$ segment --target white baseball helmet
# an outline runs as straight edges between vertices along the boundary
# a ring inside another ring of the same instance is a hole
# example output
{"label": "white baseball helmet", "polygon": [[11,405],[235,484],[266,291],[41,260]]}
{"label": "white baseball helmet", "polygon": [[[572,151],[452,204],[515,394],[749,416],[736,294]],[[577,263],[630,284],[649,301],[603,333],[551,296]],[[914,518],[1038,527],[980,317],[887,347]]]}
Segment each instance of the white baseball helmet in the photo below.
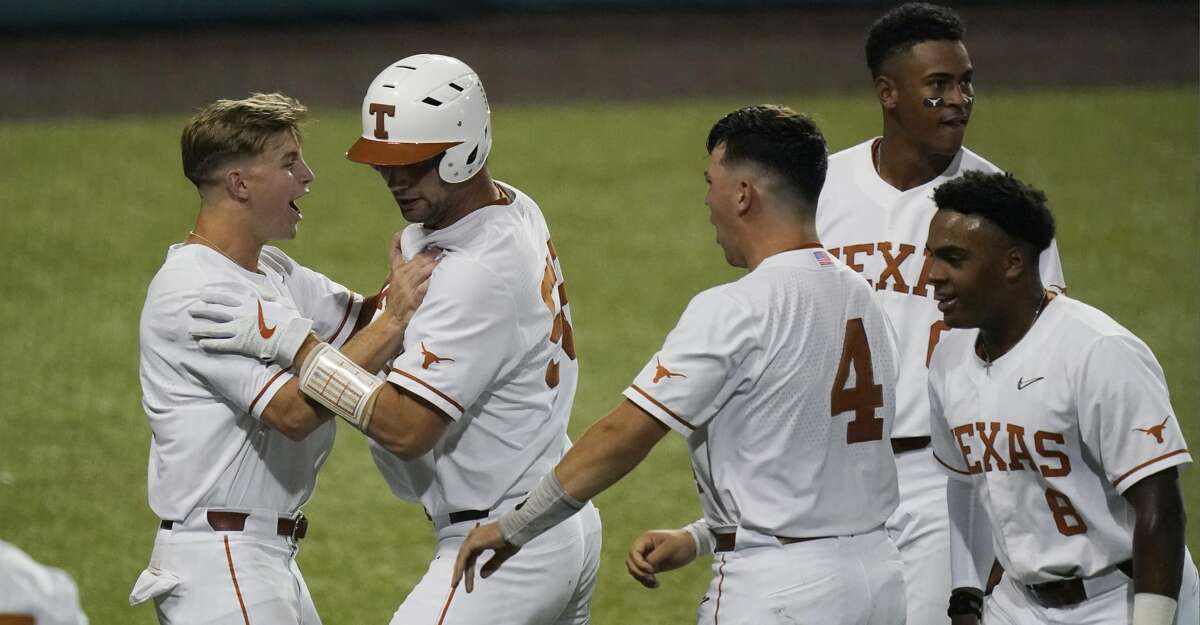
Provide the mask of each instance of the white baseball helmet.
{"label": "white baseball helmet", "polygon": [[483,87],[476,73],[462,61],[452,57],[429,54],[417,54],[397,61],[378,74],[368,89],[362,105],[363,134],[347,152],[347,158],[356,162],[374,165],[406,165],[421,162],[444,152],[439,168],[439,176],[446,182],[459,183],[467,180],[481,170],[489,154],[492,141],[490,126],[490,111]]}

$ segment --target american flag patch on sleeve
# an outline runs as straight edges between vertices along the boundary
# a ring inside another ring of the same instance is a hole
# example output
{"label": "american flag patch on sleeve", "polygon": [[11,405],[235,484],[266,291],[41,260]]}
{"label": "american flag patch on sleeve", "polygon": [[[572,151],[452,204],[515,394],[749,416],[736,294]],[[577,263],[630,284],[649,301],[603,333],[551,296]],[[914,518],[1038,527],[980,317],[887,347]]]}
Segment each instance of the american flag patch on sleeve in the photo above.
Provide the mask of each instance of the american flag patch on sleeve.
{"label": "american flag patch on sleeve", "polygon": [[823,250],[815,250],[812,252],[817,262],[820,266],[830,266],[833,264],[827,252]]}

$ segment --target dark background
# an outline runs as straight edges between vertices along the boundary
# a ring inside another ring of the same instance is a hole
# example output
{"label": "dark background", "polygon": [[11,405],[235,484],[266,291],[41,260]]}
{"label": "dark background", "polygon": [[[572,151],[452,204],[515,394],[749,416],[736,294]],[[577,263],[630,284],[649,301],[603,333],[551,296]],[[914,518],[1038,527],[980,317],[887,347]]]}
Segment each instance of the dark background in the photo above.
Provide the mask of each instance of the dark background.
{"label": "dark background", "polygon": [[[59,1],[27,3],[0,1],[0,119],[112,116],[186,112],[215,98],[246,96],[245,84],[262,91],[281,90],[315,107],[358,107],[363,88],[386,63],[417,52],[441,52],[462,58],[488,80],[489,95],[497,102],[517,102],[744,97],[788,91],[801,94],[858,91],[870,83],[861,47],[866,27],[889,3],[865,1],[655,2],[576,0],[523,0],[427,3],[404,0],[322,0],[300,4],[281,0],[216,0],[208,2]],[[1200,10],[1195,2],[954,3],[968,24],[967,43],[980,72],[976,80],[981,89],[1007,89],[1196,83],[1200,68]]]}

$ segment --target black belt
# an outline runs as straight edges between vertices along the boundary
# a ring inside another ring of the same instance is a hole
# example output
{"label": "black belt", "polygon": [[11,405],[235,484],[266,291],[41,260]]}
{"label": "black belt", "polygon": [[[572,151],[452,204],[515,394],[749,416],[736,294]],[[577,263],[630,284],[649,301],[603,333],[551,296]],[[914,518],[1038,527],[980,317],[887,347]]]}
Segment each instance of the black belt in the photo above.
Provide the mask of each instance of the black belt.
{"label": "black belt", "polygon": [[[716,537],[716,546],[713,553],[719,553],[733,551],[736,547],[736,533],[714,533]],[[779,536],[774,536],[784,545],[833,538],[836,536],[803,537],[799,538]]]}
{"label": "black belt", "polygon": [[[1024,586],[1042,606],[1049,608],[1062,608],[1071,606],[1082,602],[1088,598],[1085,589],[1083,579],[1079,578],[1070,578],[1066,579]],[[1115,565],[1119,570],[1131,579],[1133,578],[1132,560],[1127,560]]]}
{"label": "black belt", "polygon": [[[452,512],[447,515],[449,524],[455,524],[468,521],[485,519],[490,515],[490,511],[486,510],[462,510]],[[428,520],[434,520],[426,509],[425,514]]]}
{"label": "black belt", "polygon": [[927,436],[920,436],[918,437],[912,437],[892,438],[891,443],[892,449],[894,454],[898,454],[923,449],[931,444],[931,437]]}
{"label": "black belt", "polygon": [[[246,520],[250,513],[228,511],[210,510],[206,514],[206,518],[210,527],[215,531],[244,531]],[[278,517],[276,529],[278,535],[298,540],[306,536],[308,525],[308,518],[301,513],[297,518],[285,517]],[[169,520],[161,520],[160,529],[171,530],[176,522]]]}

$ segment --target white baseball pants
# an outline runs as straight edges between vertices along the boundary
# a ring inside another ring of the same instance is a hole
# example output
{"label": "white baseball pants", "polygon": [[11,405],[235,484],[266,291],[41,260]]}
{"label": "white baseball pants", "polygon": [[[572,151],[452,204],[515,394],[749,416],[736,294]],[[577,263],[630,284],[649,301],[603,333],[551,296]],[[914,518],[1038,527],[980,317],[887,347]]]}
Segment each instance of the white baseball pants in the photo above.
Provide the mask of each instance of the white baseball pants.
{"label": "white baseball pants", "polygon": [[[426,573],[401,604],[390,621],[391,625],[588,625],[592,594],[597,580],[601,543],[600,516],[590,502],[579,513],[526,544],[495,573],[486,579],[476,577],[474,591],[468,594],[462,584],[452,593],[450,585],[454,564],[462,541],[477,522],[467,521],[447,526],[439,530],[434,557]],[[487,560],[481,557],[478,566]]]}
{"label": "white baseball pants", "polygon": [[904,564],[903,572],[906,589],[908,623],[915,625],[948,625],[950,621],[947,611],[951,589],[949,546],[949,524],[946,494],[947,477],[937,465],[930,446],[920,450],[901,453],[896,456],[899,491],[899,505],[885,523],[888,534],[899,551]]}
{"label": "white baseball pants", "polygon": [[159,529],[149,565],[140,575],[129,597],[130,604],[135,605],[153,599],[160,625],[322,625],[302,575],[295,561],[296,546],[291,539],[276,534],[277,512],[252,512],[243,531],[213,531],[207,524],[204,510],[199,510],[169,530]]}
{"label": "white baseball pants", "polygon": [[707,593],[699,605],[697,625],[788,625],[814,623],[825,625],[903,625],[905,621],[905,596],[900,555],[883,529],[849,537],[839,537],[781,545],[777,539],[738,528],[737,549],[714,555],[712,579]]}
{"label": "white baseball pants", "polygon": [[[1090,598],[1076,605],[1060,609],[1043,607],[1027,592],[1021,584],[1006,574],[985,603],[984,622],[988,625],[1127,625],[1131,622],[1134,592],[1132,583],[1126,582],[1109,591]],[[1200,622],[1200,579],[1190,553],[1185,551],[1185,562],[1174,625],[1194,625]]]}

